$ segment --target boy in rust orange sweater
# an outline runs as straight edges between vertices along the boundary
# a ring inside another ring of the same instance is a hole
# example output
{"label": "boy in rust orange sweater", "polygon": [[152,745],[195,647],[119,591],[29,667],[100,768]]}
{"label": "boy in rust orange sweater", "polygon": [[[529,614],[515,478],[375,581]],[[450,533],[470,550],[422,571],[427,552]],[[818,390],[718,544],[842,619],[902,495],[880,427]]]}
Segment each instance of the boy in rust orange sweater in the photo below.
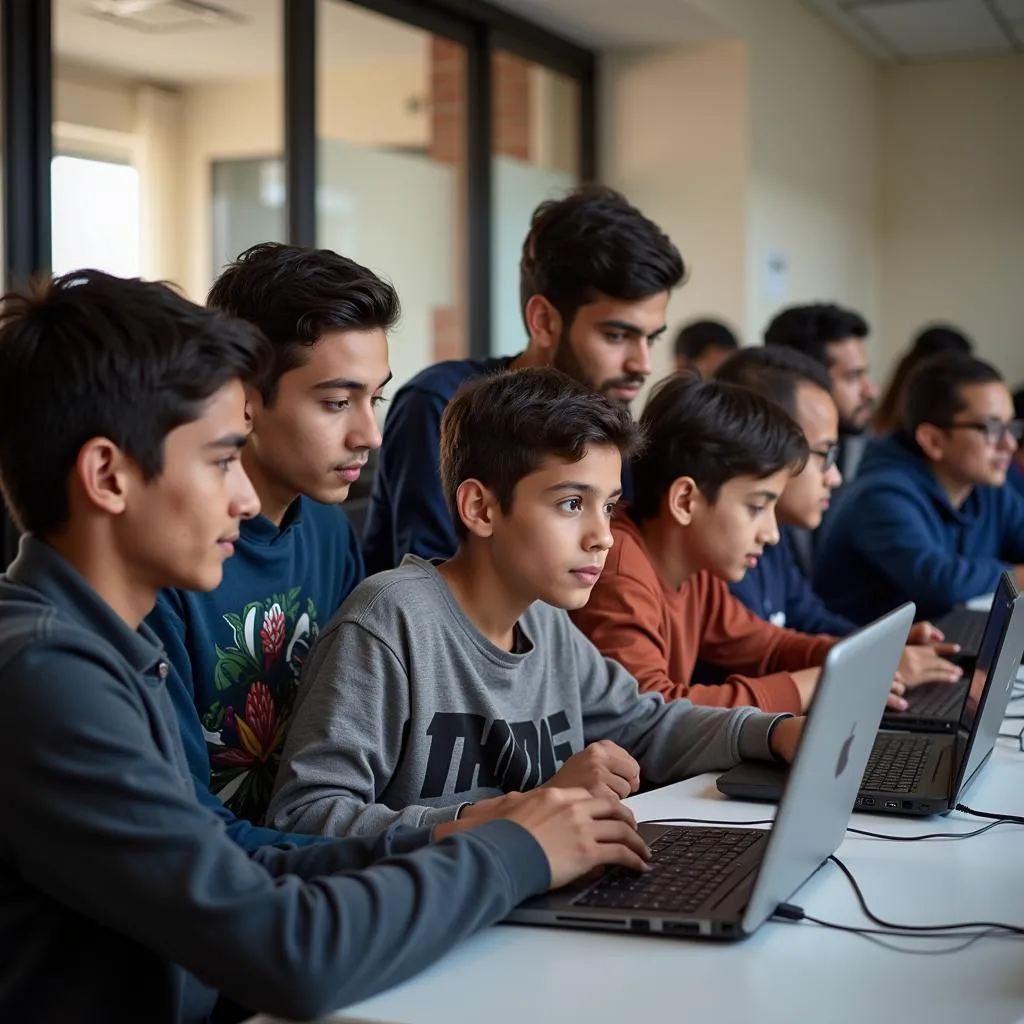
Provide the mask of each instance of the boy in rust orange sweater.
{"label": "boy in rust orange sweater", "polygon": [[[604,654],[621,662],[638,680],[642,690],[660,692],[665,699],[685,697],[698,704],[728,706],[752,705],[765,710],[798,713],[806,709],[818,680],[819,668],[835,639],[780,628],[758,618],[730,593],[727,585],[755,566],[765,547],[779,541],[774,507],[792,473],[802,468],[809,454],[803,432],[783,410],[749,390],[720,382],[679,375],[664,382],[653,394],[640,420],[647,434],[647,449],[632,465],[634,501],[612,524],[614,545],[587,605],[571,613],[574,620]],[[720,686],[690,683],[698,658],[733,673]],[[895,681],[890,706],[902,707],[902,683]]]}

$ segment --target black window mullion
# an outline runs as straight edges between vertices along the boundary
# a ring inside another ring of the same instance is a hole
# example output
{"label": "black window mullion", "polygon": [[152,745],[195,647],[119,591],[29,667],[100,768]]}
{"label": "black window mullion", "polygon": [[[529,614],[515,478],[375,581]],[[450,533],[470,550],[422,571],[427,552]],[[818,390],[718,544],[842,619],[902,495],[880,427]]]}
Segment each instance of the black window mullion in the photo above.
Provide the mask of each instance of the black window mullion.
{"label": "black window mullion", "polygon": [[316,231],[317,148],[316,127],[316,0],[283,0],[284,28],[284,110],[287,241],[293,245],[313,246],[317,244]]}
{"label": "black window mullion", "polygon": [[492,48],[489,29],[485,26],[477,26],[467,57],[467,78],[466,85],[467,223],[468,350],[471,358],[485,358],[491,354],[492,275],[492,204],[493,182],[492,139]]}
{"label": "black window mullion", "polygon": [[[3,141],[4,267],[7,286],[23,285],[32,275],[49,270],[51,263],[51,212],[50,189],[52,149],[52,10],[47,0],[2,0],[2,49],[0,53],[3,81]],[[0,569],[7,566],[16,553],[18,533],[0,501]]]}

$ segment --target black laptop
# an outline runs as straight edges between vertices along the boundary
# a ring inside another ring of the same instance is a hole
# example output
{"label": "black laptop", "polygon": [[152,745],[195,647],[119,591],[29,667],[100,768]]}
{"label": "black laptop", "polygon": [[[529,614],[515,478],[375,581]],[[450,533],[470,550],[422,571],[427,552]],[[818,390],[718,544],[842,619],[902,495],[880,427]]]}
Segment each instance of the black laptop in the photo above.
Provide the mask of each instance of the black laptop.
{"label": "black laptop", "polygon": [[[969,689],[954,736],[928,733],[880,731],[875,741],[856,801],[857,810],[918,816],[949,813],[962,800],[992,752],[1011,695],[1024,648],[1024,602],[1010,573],[1003,573],[993,606],[1001,628],[988,630],[969,683]],[[717,786],[727,796],[750,800],[777,800],[785,785],[786,766],[742,764],[720,776]]]}
{"label": "black laptop", "polygon": [[[1001,579],[989,612],[969,612],[974,617],[980,616],[981,633],[975,638],[959,633],[967,642],[957,639],[964,650],[948,658],[963,669],[963,678],[955,683],[926,683],[909,690],[906,695],[908,706],[902,711],[887,709],[882,722],[882,728],[920,732],[954,733],[959,726],[963,707],[976,666],[978,650],[991,649],[1006,626],[1007,605],[1014,598]],[[951,635],[941,625],[948,639]]]}
{"label": "black laptop", "polygon": [[956,607],[936,620],[935,624],[942,632],[946,640],[959,645],[963,654],[967,656],[975,656],[980,648],[988,616],[985,611],[971,608],[962,605]]}

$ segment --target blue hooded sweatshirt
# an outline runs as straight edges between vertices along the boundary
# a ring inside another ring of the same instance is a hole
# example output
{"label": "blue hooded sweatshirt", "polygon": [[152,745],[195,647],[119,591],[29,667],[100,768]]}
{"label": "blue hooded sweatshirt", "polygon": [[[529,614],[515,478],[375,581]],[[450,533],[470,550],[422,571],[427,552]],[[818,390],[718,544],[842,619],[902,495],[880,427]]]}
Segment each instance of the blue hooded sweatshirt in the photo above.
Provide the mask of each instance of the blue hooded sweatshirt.
{"label": "blue hooded sweatshirt", "polygon": [[1016,460],[1011,463],[1007,476],[1007,484],[1024,497],[1024,468]]}
{"label": "blue hooded sweatshirt", "polygon": [[1024,561],[1024,498],[1011,487],[976,486],[960,509],[954,509],[926,460],[911,443],[896,434],[870,441],[856,480],[844,490],[826,522],[815,569],[814,588],[830,609],[863,624],[908,600],[916,601],[919,618],[935,618],[968,599],[994,591],[1001,571]]}
{"label": "blue hooded sweatshirt", "polygon": [[791,628],[807,634],[826,634],[842,638],[856,630],[856,624],[843,616],[833,613],[813,590],[810,583],[799,568],[791,547],[789,537],[784,529],[778,544],[766,548],[757,566],[746,573],[741,581],[730,584],[730,591],[757,616],[778,626]]}

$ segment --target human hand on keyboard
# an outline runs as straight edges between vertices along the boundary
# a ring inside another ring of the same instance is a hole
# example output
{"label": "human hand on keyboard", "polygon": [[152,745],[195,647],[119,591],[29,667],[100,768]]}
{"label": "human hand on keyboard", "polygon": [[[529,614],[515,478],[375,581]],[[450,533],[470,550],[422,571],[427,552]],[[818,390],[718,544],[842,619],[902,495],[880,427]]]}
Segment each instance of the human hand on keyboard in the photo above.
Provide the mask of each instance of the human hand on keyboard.
{"label": "human hand on keyboard", "polygon": [[629,809],[616,798],[596,799],[582,789],[545,789],[540,787],[523,796],[508,817],[529,831],[540,845],[548,860],[551,873],[551,888],[560,887],[601,866],[619,866],[638,872],[644,872],[651,853],[637,831],[635,819]]}
{"label": "human hand on keyboard", "polygon": [[924,683],[955,683],[962,677],[963,671],[961,667],[946,658],[959,652],[959,645],[944,643],[909,645],[905,648],[898,667],[898,678],[908,690]]}
{"label": "human hand on keyboard", "polygon": [[568,759],[559,771],[543,785],[550,787],[583,787],[595,797],[612,797],[623,799],[638,791],[640,779],[640,769],[636,760],[626,750],[609,740],[599,740]]}
{"label": "human hand on keyboard", "polygon": [[945,638],[943,632],[937,627],[931,623],[926,621],[922,621],[914,624],[909,633],[907,641],[909,645],[932,644],[941,643]]}

